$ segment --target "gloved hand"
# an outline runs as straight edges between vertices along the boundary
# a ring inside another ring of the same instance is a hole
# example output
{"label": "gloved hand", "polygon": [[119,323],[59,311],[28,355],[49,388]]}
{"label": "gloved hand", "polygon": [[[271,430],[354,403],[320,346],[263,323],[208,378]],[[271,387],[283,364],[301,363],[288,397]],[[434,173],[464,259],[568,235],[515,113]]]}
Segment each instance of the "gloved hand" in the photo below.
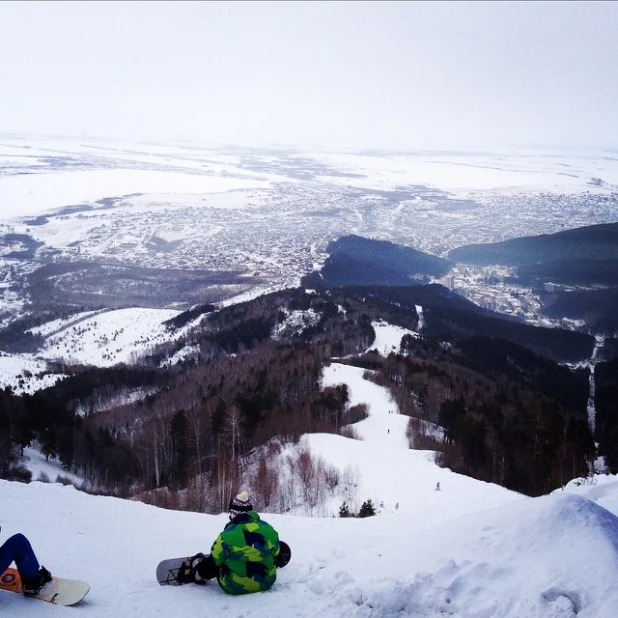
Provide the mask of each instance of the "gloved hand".
{"label": "gloved hand", "polygon": [[196,583],[206,583],[207,580],[217,577],[219,570],[211,555],[204,556],[202,553],[202,558],[196,563],[194,571],[194,578]]}

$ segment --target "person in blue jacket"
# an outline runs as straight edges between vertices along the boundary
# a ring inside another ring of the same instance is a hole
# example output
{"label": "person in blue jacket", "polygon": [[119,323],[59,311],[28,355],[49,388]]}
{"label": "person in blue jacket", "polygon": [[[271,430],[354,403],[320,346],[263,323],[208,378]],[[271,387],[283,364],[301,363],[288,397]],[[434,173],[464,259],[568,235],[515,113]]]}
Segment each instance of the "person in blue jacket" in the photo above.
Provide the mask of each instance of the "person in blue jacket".
{"label": "person in blue jacket", "polygon": [[20,574],[22,585],[22,591],[25,596],[34,596],[38,594],[44,586],[52,580],[51,573],[44,567],[40,565],[29,541],[23,534],[19,533],[12,536],[4,543],[0,547],[0,576],[14,561]]}

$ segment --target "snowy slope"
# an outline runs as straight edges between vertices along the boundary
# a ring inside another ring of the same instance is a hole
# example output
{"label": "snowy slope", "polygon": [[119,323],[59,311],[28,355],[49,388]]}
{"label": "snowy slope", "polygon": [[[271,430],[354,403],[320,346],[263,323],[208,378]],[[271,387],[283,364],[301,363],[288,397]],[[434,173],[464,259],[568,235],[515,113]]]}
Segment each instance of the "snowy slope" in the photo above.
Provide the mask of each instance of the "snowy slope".
{"label": "snowy slope", "polygon": [[47,336],[39,356],[49,360],[64,359],[71,363],[81,363],[104,367],[122,363],[130,363],[135,358],[162,341],[169,341],[181,335],[177,331],[172,337],[163,324],[167,320],[179,314],[178,310],[141,308],[128,308],[95,313],[94,312],[79,314],[77,319],[51,322],[31,331]]}
{"label": "snowy slope", "polygon": [[226,514],[212,515],[169,511],[131,501],[87,495],[58,484],[0,482],[2,537],[21,531],[30,538],[43,564],[57,574],[89,580],[93,588],[79,609],[65,610],[0,591],[0,616],[14,618],[26,615],[57,616],[59,611],[77,611],[90,618],[181,615],[271,618],[275,616],[355,618],[441,618],[448,616],[466,618],[614,618],[618,615],[618,589],[614,583],[618,565],[618,484],[616,477],[598,477],[587,484],[572,482],[565,490],[534,499],[436,467],[431,452],[405,449],[405,423],[383,389],[363,379],[361,370],[333,362],[324,372],[323,384],[347,383],[353,402],[367,403],[370,417],[356,427],[363,441],[318,433],[303,438],[315,454],[339,468],[355,468],[361,481],[359,497],[385,503],[378,516],[362,519],[263,514],[293,548],[293,560],[280,574],[271,592],[234,598],[226,595],[214,584],[178,588],[160,587],[154,579],[155,566],[162,558],[209,550],[210,544],[226,522]]}
{"label": "snowy slope", "polygon": [[58,478],[67,479],[78,488],[84,482],[82,478],[63,469],[59,460],[55,458],[46,458],[40,451],[33,447],[26,447],[24,450],[24,456],[22,460],[22,465],[32,472],[32,481],[42,481],[46,476],[49,482],[56,482]]}
{"label": "snowy slope", "polygon": [[[337,467],[342,474],[348,466],[359,477],[355,499],[348,502],[353,511],[357,511],[366,499],[371,499],[376,506],[383,505],[380,510],[384,513],[403,512],[421,522],[426,521],[432,524],[479,509],[521,500],[523,496],[495,485],[474,480],[435,465],[433,451],[409,450],[406,435],[408,417],[400,415],[387,389],[363,378],[364,369],[337,363],[332,363],[324,369],[322,384],[328,386],[344,383],[349,387],[350,405],[365,403],[368,407],[368,418],[353,425],[355,432],[361,439],[357,440],[331,434],[309,434],[303,439],[312,452],[329,464]],[[337,515],[342,501],[338,496],[326,508],[325,515]],[[434,490],[440,482],[441,492]]]}
{"label": "snowy slope", "polygon": [[[566,493],[525,500],[461,516],[457,506],[466,507],[466,493],[460,492],[447,524],[432,519],[446,509],[437,505],[421,516],[406,510],[365,519],[307,518],[284,515],[264,515],[293,547],[293,561],[280,574],[272,591],[243,597],[227,597],[215,584],[179,588],[159,587],[154,577],[155,564],[162,558],[207,549],[226,521],[225,513],[217,516],[169,511],[134,502],[82,494],[71,487],[37,483],[27,485],[0,481],[3,538],[20,530],[29,536],[42,562],[54,572],[70,577],[87,579],[93,587],[79,610],[80,615],[101,618],[172,615],[250,617],[294,616],[312,618],[318,615],[337,617],[431,617],[456,616],[462,618],[615,618],[618,607],[615,573],[618,566],[618,517],[587,498]],[[0,591],[0,615],[15,618],[26,615],[55,616],[61,609]]]}
{"label": "snowy slope", "polygon": [[21,354],[19,355],[7,353],[0,351],[0,388],[10,387],[15,394],[31,393],[51,386],[64,376],[57,374],[44,373],[47,371],[47,363],[41,359],[28,354]]}
{"label": "snowy slope", "polygon": [[[65,319],[54,320],[27,331],[44,337],[43,345],[36,355],[28,354],[11,354],[0,351],[0,389],[9,386],[18,394],[29,393],[51,386],[65,375],[47,373],[47,362],[62,361],[68,364],[85,364],[100,367],[107,367],[122,363],[130,364],[162,342],[173,341],[183,336],[195,323],[190,323],[172,332],[168,331],[164,322],[179,314],[179,310],[142,308],[135,307],[123,309],[82,312]],[[176,362],[192,350],[184,349],[177,353]]]}

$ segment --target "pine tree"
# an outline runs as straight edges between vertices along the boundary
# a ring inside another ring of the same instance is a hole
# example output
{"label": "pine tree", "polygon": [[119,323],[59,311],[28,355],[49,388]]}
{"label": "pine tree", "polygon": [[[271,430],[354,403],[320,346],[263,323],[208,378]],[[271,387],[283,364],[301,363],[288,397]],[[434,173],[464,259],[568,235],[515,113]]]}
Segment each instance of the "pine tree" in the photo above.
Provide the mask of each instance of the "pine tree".
{"label": "pine tree", "polygon": [[346,518],[350,516],[349,509],[349,508],[346,502],[344,501],[341,506],[339,510],[339,516],[342,518]]}
{"label": "pine tree", "polygon": [[373,516],[377,513],[375,507],[373,504],[371,499],[367,499],[362,505],[359,512],[358,516],[362,518],[367,517]]}

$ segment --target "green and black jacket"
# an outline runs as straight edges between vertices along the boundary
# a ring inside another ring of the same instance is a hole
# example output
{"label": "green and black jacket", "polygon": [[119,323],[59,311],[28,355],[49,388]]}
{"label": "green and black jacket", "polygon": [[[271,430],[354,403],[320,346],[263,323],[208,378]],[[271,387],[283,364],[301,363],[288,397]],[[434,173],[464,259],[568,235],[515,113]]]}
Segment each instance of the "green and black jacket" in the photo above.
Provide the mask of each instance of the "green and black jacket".
{"label": "green and black jacket", "polygon": [[213,560],[219,568],[218,581],[222,588],[230,594],[242,594],[267,590],[273,585],[276,579],[275,559],[280,551],[278,532],[270,525],[261,519],[255,511],[238,514],[228,523],[212,545],[211,554]]}

